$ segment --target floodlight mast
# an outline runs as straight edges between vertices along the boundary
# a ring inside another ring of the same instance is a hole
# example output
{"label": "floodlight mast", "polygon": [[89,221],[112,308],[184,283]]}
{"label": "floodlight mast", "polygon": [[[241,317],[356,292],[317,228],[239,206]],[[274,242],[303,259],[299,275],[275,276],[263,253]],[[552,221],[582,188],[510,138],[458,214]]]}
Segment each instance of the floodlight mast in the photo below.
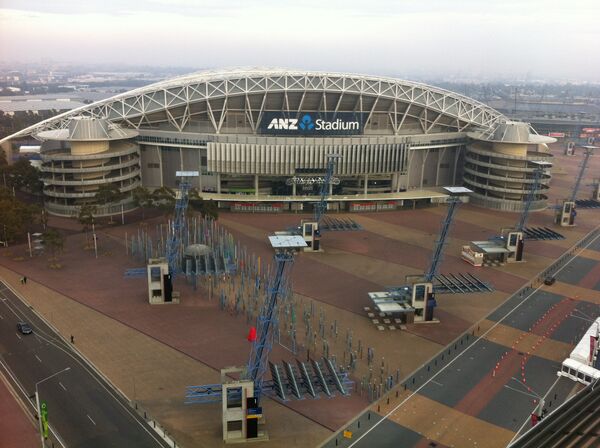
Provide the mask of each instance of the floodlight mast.
{"label": "floodlight mast", "polygon": [[342,156],[339,154],[327,154],[327,169],[324,182],[321,184],[320,193],[320,198],[319,202],[315,206],[314,217],[314,221],[318,224],[320,224],[321,220],[327,209],[327,198],[329,195],[329,189],[332,182],[334,172],[337,161]]}
{"label": "floodlight mast", "polygon": [[277,266],[275,274],[269,289],[268,297],[257,319],[257,337],[252,346],[247,371],[247,378],[254,382],[254,394],[259,403],[261,395],[264,377],[268,367],[268,359],[272,348],[275,330],[277,326],[277,313],[279,297],[284,290],[287,282],[287,274],[294,260],[294,256],[301,248],[306,247],[306,243],[300,236],[294,235],[292,236],[270,236],[269,238],[275,251],[275,259]]}
{"label": "floodlight mast", "polygon": [[533,173],[533,182],[530,190],[529,190],[527,198],[525,202],[524,207],[519,220],[516,226],[516,231],[522,232],[525,227],[530,211],[532,205],[534,201],[541,184],[541,179],[545,168],[551,166],[551,164],[547,162],[534,162],[535,165]]}
{"label": "floodlight mast", "polygon": [[181,242],[187,243],[184,240],[187,234],[186,229],[186,212],[188,207],[189,197],[189,191],[191,188],[191,178],[200,176],[198,171],[177,171],[176,176],[180,178],[178,195],[176,199],[174,217],[170,234],[167,241],[166,252],[166,257],[172,279],[174,279],[177,274],[181,269]]}
{"label": "floodlight mast", "polygon": [[442,228],[439,236],[435,244],[432,258],[430,266],[424,277],[426,282],[431,282],[437,273],[440,264],[442,259],[443,250],[454,216],[456,210],[459,204],[462,203],[459,194],[466,194],[472,192],[472,191],[464,187],[443,187],[450,194],[447,201],[448,207],[446,216],[442,224]]}
{"label": "floodlight mast", "polygon": [[585,171],[590,157],[597,148],[596,146],[583,146],[584,150],[584,156],[573,190],[571,194],[570,201],[575,202],[578,191]]}

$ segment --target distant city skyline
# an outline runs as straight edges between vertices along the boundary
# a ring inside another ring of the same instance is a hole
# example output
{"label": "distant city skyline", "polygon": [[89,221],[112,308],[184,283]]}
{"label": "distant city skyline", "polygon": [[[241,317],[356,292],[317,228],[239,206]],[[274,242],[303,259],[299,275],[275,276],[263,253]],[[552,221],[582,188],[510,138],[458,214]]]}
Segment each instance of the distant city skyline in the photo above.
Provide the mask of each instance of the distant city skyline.
{"label": "distant city skyline", "polygon": [[0,62],[39,62],[46,60],[77,64],[109,64],[211,68],[242,66],[264,66],[351,72],[408,77],[423,77],[549,80],[562,80],[600,82],[600,29],[597,25],[600,18],[600,2],[592,0],[515,0],[495,1],[463,0],[459,2],[436,0],[426,2],[382,0],[365,3],[354,0],[333,0],[325,3],[314,0],[293,1],[259,0],[254,2],[238,0],[223,2],[203,0],[152,0],[141,3],[131,0],[76,1],[66,0],[1,0],[0,5]]}

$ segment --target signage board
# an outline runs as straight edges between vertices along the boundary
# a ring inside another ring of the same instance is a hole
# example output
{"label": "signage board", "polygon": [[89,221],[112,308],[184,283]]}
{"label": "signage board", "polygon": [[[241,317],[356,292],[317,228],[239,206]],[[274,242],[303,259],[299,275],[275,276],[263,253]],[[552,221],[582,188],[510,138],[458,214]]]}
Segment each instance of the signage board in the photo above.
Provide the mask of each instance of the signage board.
{"label": "signage board", "polygon": [[299,136],[353,135],[359,135],[363,133],[364,119],[363,113],[357,112],[303,112],[295,113],[268,111],[263,113],[259,128],[261,134]]}

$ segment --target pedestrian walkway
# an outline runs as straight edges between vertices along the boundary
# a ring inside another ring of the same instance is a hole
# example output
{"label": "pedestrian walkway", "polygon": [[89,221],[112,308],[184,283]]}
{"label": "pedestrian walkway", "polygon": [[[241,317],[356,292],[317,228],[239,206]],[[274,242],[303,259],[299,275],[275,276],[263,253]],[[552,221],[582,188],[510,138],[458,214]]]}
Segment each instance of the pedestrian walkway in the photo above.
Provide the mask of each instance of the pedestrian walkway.
{"label": "pedestrian walkway", "polygon": [[[89,360],[131,401],[166,428],[176,441],[187,448],[214,446],[220,446],[221,404],[191,406],[182,404],[186,386],[199,383],[218,383],[220,379],[218,372],[174,349],[105,315],[60,294],[30,279],[26,285],[20,285],[20,275],[0,266],[0,279],[6,282],[58,331],[66,342],[70,344],[70,335],[74,335],[75,347]],[[269,432],[272,439],[278,440],[280,444],[270,442],[269,446],[313,446],[331,434],[331,432],[274,401],[266,400],[264,404],[265,412],[269,417]],[[34,446],[27,444],[18,446]]]}
{"label": "pedestrian walkway", "polygon": [[26,414],[22,404],[18,402],[16,397],[10,391],[1,374],[0,375],[0,448],[16,448],[33,447],[38,446],[40,442],[37,429],[32,418]]}

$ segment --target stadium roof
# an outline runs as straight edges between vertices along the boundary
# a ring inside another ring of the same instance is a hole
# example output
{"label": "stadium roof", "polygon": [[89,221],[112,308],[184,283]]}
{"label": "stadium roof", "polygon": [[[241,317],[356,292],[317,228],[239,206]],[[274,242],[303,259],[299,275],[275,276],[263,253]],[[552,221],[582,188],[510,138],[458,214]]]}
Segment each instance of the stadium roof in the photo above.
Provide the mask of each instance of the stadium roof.
{"label": "stadium roof", "polygon": [[[227,108],[243,109],[255,130],[264,110],[298,110],[312,106],[317,110],[341,110],[345,107],[351,107],[366,114],[368,122],[374,112],[388,114],[395,132],[399,131],[407,117],[417,120],[421,127],[421,132],[426,134],[438,127],[461,131],[474,128],[489,129],[496,123],[507,119],[501,113],[475,100],[453,92],[423,84],[391,78],[351,74],[273,69],[235,69],[222,71],[206,71],[169,79],[129,91],[61,114],[20,131],[4,139],[0,142],[21,136],[34,135],[42,131],[66,127],[71,117],[86,116],[108,119],[136,129],[153,123],[168,122],[177,130],[182,131],[193,115],[201,113],[207,114],[217,134],[221,131]],[[322,101],[318,101],[318,105],[308,106],[315,95],[322,95]],[[277,97],[279,102],[267,104],[266,98]]]}

